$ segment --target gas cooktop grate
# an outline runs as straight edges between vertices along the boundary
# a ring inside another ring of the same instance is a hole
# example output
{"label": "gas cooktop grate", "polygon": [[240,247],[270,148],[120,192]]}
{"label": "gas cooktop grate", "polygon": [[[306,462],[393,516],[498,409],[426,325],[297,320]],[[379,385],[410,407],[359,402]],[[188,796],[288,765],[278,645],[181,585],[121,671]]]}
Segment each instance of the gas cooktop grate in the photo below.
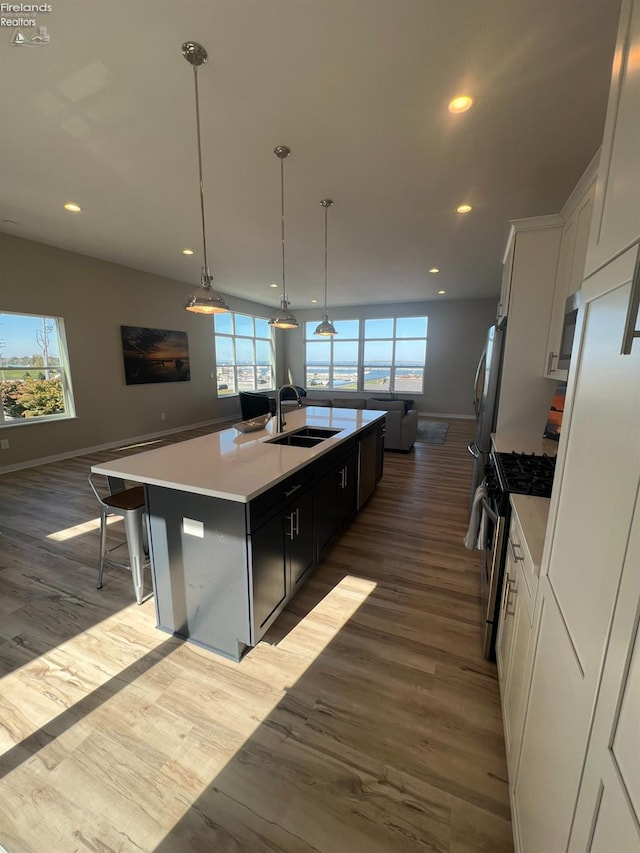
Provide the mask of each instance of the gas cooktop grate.
{"label": "gas cooktop grate", "polygon": [[550,497],[552,488],[555,469],[555,457],[544,455],[517,453],[495,453],[499,479],[505,491],[513,493],[544,497]]}

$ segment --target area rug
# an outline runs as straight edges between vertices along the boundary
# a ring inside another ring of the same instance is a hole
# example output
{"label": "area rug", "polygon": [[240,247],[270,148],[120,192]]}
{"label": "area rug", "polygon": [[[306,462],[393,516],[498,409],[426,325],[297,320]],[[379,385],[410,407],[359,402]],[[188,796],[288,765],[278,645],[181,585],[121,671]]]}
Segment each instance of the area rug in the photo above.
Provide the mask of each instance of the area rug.
{"label": "area rug", "polygon": [[418,425],[418,429],[415,441],[431,444],[444,444],[449,427],[449,423],[443,422],[420,421]]}

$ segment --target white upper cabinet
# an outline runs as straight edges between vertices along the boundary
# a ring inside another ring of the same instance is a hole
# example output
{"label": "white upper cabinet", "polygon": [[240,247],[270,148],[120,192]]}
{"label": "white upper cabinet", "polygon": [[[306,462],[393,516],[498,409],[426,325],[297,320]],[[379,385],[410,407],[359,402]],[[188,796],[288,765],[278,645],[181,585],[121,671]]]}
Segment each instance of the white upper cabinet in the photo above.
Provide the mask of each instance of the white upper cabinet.
{"label": "white upper cabinet", "polygon": [[585,261],[589,236],[597,170],[598,158],[596,155],[565,206],[561,214],[566,220],[563,232],[548,334],[546,356],[542,372],[545,377],[563,381],[567,381],[568,371],[566,365],[559,361],[565,314],[566,299],[580,289],[584,275]]}
{"label": "white upper cabinet", "polygon": [[500,299],[498,304],[496,321],[499,325],[507,315],[509,306],[515,249],[515,229],[512,225],[511,227],[503,260],[503,268]]}
{"label": "white upper cabinet", "polygon": [[586,260],[586,273],[590,274],[631,245],[640,238],[640,194],[637,189],[640,184],[640,61],[640,4],[623,0],[602,149],[592,220],[591,237]]}
{"label": "white upper cabinet", "polygon": [[505,258],[505,281],[509,270],[508,313],[500,389],[500,397],[496,427],[497,432],[543,434],[554,387],[543,375],[541,368],[546,347],[564,219],[557,214],[513,221]]}

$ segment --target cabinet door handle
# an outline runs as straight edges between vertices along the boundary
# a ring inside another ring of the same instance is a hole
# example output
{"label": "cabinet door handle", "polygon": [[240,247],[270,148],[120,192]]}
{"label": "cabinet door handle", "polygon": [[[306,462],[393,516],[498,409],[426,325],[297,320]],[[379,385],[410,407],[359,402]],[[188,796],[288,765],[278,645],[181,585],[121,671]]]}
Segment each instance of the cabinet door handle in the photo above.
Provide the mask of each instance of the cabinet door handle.
{"label": "cabinet door handle", "polygon": [[510,589],[511,579],[507,572],[505,573],[503,594],[502,599],[501,608],[504,612],[506,609],[509,592]]}
{"label": "cabinet door handle", "polygon": [[480,452],[475,441],[467,446],[467,452],[471,455],[476,459],[478,459],[480,455]]}
{"label": "cabinet door handle", "polygon": [[287,497],[288,498],[290,496],[301,487],[300,483],[289,490],[284,492],[286,498]]}
{"label": "cabinet door handle", "polygon": [[554,360],[558,358],[558,354],[550,351],[548,356],[547,373],[551,373],[555,372],[553,365]]}
{"label": "cabinet door handle", "polygon": [[[505,611],[507,615],[515,615],[515,597],[517,594],[517,584],[516,580],[510,578],[506,596],[506,606]],[[511,598],[513,593],[513,599]]]}
{"label": "cabinet door handle", "polygon": [[513,542],[511,538],[509,538],[508,543],[509,548],[512,558],[515,562],[524,561],[524,557],[522,554],[517,552],[521,550],[521,546],[518,542]]}
{"label": "cabinet door handle", "polygon": [[340,470],[339,474],[340,474],[339,486],[341,489],[345,489],[347,485],[347,470],[346,466]]}
{"label": "cabinet door handle", "polygon": [[639,249],[636,260],[632,281],[631,291],[629,301],[621,349],[621,355],[627,355],[631,353],[634,339],[640,338],[640,330],[636,329],[636,325],[640,303],[640,249]]}
{"label": "cabinet door handle", "polygon": [[291,541],[293,540],[296,532],[294,521],[295,511],[290,514],[290,515],[286,517],[289,523],[289,529],[287,534]]}

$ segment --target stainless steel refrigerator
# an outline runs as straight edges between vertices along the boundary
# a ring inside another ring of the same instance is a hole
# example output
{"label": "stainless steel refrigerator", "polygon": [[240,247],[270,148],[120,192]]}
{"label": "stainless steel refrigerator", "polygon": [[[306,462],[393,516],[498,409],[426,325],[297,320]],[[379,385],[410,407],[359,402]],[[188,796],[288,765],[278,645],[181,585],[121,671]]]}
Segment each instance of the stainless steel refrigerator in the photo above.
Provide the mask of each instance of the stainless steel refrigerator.
{"label": "stainless steel refrigerator", "polygon": [[506,325],[502,323],[501,327],[494,325],[489,328],[486,343],[477,367],[474,385],[474,411],[477,423],[476,438],[467,448],[469,452],[475,459],[471,487],[471,497],[484,477],[484,471],[491,445],[491,435],[495,430],[497,416],[504,344]]}

